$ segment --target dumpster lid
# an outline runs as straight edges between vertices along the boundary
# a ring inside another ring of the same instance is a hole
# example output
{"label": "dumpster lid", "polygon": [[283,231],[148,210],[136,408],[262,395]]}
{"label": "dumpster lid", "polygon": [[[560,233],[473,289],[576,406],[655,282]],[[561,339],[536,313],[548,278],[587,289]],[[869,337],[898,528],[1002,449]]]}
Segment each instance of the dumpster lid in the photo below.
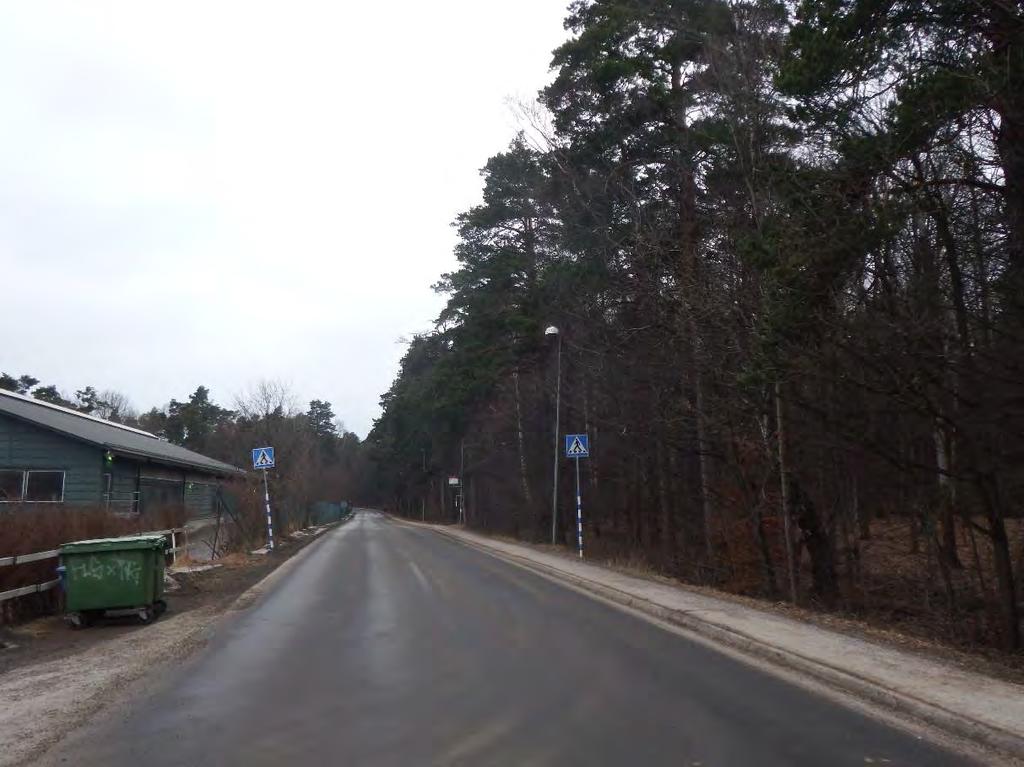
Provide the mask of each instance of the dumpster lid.
{"label": "dumpster lid", "polygon": [[122,537],[94,539],[65,543],[60,546],[61,553],[85,553],[92,552],[163,548],[165,544],[165,538],[161,535],[138,535]]}

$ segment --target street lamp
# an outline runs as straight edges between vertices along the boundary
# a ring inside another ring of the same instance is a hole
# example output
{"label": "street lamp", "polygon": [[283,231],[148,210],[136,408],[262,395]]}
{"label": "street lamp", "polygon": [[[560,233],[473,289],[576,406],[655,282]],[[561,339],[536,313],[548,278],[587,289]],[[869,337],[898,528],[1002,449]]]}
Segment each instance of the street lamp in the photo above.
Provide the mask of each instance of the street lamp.
{"label": "street lamp", "polygon": [[552,505],[552,524],[551,539],[552,545],[556,545],[557,523],[558,482],[559,466],[560,403],[561,363],[561,353],[562,337],[558,327],[552,325],[545,329],[545,336],[557,336],[556,393],[556,399],[554,431],[554,453],[553,476]]}
{"label": "street lamp", "polygon": [[460,456],[459,479],[459,515],[461,524],[465,526],[466,522],[466,518],[464,506],[465,500],[464,492],[465,472],[465,440],[463,436],[460,442]]}

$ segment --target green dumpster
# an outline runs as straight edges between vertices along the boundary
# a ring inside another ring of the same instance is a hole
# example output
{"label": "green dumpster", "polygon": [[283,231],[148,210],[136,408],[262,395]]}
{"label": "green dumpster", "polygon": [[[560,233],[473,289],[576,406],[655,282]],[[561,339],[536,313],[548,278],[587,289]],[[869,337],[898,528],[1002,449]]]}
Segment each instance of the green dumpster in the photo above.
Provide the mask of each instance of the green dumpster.
{"label": "green dumpster", "polygon": [[73,626],[79,627],[87,625],[102,615],[137,615],[142,622],[150,622],[167,608],[163,599],[164,581],[164,558],[165,538],[159,535],[141,535],[128,537],[89,540],[63,544],[60,548],[65,595],[65,615]]}

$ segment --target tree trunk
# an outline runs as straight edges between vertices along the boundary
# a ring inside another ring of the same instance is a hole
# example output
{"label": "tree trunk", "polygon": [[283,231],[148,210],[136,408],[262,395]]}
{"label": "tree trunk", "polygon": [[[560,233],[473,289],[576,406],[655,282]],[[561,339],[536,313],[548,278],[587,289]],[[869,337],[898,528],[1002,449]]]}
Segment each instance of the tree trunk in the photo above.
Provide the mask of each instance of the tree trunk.
{"label": "tree trunk", "polygon": [[936,454],[936,462],[938,470],[939,504],[939,515],[941,538],[940,553],[951,568],[958,569],[963,568],[958,555],[955,528],[955,491],[950,474],[950,455],[947,431],[941,424],[937,423],[933,432]]}
{"label": "tree trunk", "polygon": [[778,593],[778,587],[772,554],[767,535],[765,534],[763,514],[761,512],[760,504],[755,504],[752,513],[753,531],[755,539],[761,558],[763,568],[762,581],[765,597],[773,601],[777,599]]}
{"label": "tree trunk", "polygon": [[675,563],[675,527],[673,517],[673,506],[668,487],[668,474],[664,443],[662,439],[658,437],[656,445],[656,469],[658,477],[658,498],[661,515],[661,542],[663,566],[669,574],[676,574]]}
{"label": "tree trunk", "polygon": [[1016,595],[1016,587],[1002,505],[1001,494],[997,478],[990,477],[983,480],[985,500],[988,514],[989,533],[993,549],[993,560],[997,582],[999,607],[1002,623],[1002,639],[1003,649],[1009,652],[1013,652],[1021,648],[1020,618]]}
{"label": "tree trunk", "polygon": [[524,432],[523,428],[518,370],[514,370],[513,377],[517,431],[517,443],[519,458],[520,480],[525,504],[527,508],[532,511],[533,503],[529,485],[524,440]]}
{"label": "tree trunk", "polygon": [[712,531],[713,508],[711,499],[708,431],[705,395],[705,381],[702,369],[700,330],[697,320],[696,300],[700,289],[700,266],[698,260],[700,229],[697,211],[693,153],[685,109],[685,96],[682,83],[682,61],[675,61],[672,66],[671,77],[672,110],[668,120],[675,134],[676,156],[678,178],[675,190],[678,208],[678,270],[686,338],[688,343],[694,394],[694,407],[698,447],[705,553],[708,566],[714,568],[714,551]]}
{"label": "tree trunk", "polygon": [[785,410],[781,382],[776,382],[775,388],[776,410],[776,427],[780,483],[784,541],[787,560],[787,570],[790,599],[792,603],[797,604],[796,571],[794,557],[789,495],[789,485],[785,421]]}
{"label": "tree trunk", "polygon": [[703,376],[700,370],[699,363],[695,359],[694,363],[695,389],[695,417],[697,433],[698,450],[704,535],[705,555],[709,566],[714,568],[715,560],[713,535],[714,513],[711,496],[710,463],[707,421],[705,409]]}
{"label": "tree trunk", "polygon": [[[585,433],[589,435],[590,442],[594,443],[597,437],[596,429],[592,429],[590,418],[590,394],[591,388],[589,375],[587,376],[585,384],[583,388],[583,401],[584,429]],[[598,498],[597,491],[598,483],[596,462],[595,458],[590,458],[585,462],[589,483],[594,497]]]}
{"label": "tree trunk", "polygon": [[813,592],[827,608],[834,608],[838,594],[838,583],[836,571],[833,543],[813,501],[802,490],[796,479],[791,479],[790,484],[791,491],[790,498],[799,528],[802,534],[802,540],[808,551],[811,562]]}

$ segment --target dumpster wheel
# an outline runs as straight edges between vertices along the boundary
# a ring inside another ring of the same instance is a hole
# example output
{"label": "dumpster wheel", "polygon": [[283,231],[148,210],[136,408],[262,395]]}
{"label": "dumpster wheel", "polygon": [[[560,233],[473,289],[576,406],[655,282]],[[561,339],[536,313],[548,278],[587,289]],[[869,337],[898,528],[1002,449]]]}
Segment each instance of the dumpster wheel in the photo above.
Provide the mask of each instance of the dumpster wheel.
{"label": "dumpster wheel", "polygon": [[65,615],[65,620],[72,628],[77,630],[86,628],[94,622],[94,617],[90,611],[75,611]]}

